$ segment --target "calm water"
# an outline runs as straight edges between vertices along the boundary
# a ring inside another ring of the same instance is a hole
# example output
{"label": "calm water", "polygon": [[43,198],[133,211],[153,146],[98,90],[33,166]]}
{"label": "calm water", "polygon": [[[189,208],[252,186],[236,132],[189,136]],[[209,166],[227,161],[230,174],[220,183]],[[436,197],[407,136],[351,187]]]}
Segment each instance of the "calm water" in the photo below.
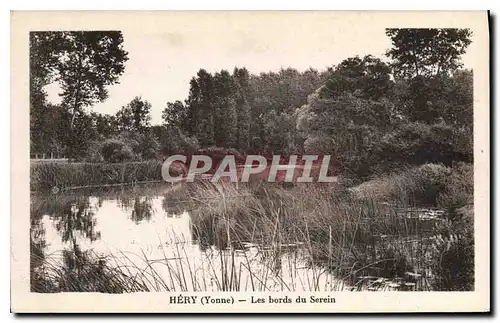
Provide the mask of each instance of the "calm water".
{"label": "calm water", "polygon": [[[201,246],[195,236],[190,215],[176,202],[170,202],[159,188],[126,190],[100,194],[87,194],[83,192],[61,195],[33,196],[31,202],[31,230],[32,240],[54,267],[67,268],[68,256],[91,251],[96,258],[105,260],[109,265],[121,268],[131,275],[144,275],[150,290],[157,291],[171,290],[182,291],[250,290],[263,291],[337,290],[345,288],[340,282],[321,268],[312,268],[306,264],[307,258],[298,246],[283,246],[278,250],[259,247],[244,243],[238,250],[233,249],[219,250],[213,246]],[[32,267],[36,268],[41,264],[33,262]]]}

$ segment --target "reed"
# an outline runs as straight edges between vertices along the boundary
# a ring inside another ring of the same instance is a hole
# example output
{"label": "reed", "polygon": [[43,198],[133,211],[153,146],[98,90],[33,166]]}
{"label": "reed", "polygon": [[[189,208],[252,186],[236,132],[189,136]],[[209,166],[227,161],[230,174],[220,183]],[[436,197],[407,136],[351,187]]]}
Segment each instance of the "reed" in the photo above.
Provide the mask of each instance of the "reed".
{"label": "reed", "polygon": [[[469,211],[456,210],[453,217],[448,211],[438,218],[428,219],[421,216],[425,211],[410,203],[408,189],[400,188],[381,195],[359,194],[359,190],[350,191],[337,186],[304,184],[289,188],[269,183],[241,185],[237,188],[232,185],[193,183],[172,194],[170,202],[183,202],[183,209],[189,211],[193,228],[193,237],[178,237],[169,242],[162,242],[164,252],[162,259],[149,259],[145,254],[135,255],[113,254],[107,256],[104,265],[108,273],[114,277],[110,283],[116,291],[148,290],[153,291],[193,291],[347,290],[470,290],[474,289],[473,224],[470,204],[466,207]],[[79,270],[83,278],[55,269],[62,266],[51,266],[51,257],[41,261],[48,264],[42,268],[54,268],[39,279],[46,280],[84,279],[83,286],[90,286],[93,270]],[[411,193],[427,182],[417,177],[426,172],[433,174],[431,178],[440,178],[442,168],[433,166],[398,175],[408,181]],[[428,196],[439,196],[440,203],[459,189],[457,182],[471,178],[461,172],[436,192],[434,183]],[[191,256],[193,251],[187,247],[194,240],[201,250],[202,264],[196,263]],[[373,182],[362,188],[365,192],[373,188]],[[100,280],[90,289],[99,290]],[[379,181],[388,187],[388,180]],[[67,289],[69,285],[59,285]]]}
{"label": "reed", "polygon": [[139,182],[156,181],[161,181],[161,161],[140,161],[142,162],[118,163],[31,163],[30,168],[30,185],[31,191],[36,191],[41,192],[53,190],[55,187],[57,191],[77,187],[96,187],[117,184],[131,184]]}

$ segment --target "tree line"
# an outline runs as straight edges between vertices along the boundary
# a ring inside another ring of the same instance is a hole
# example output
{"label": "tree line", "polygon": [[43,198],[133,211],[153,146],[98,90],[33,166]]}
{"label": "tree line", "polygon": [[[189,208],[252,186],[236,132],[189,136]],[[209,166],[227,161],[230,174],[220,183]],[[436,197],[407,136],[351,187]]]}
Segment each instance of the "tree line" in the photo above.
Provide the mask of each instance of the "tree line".
{"label": "tree line", "polygon": [[[151,125],[151,104],[141,97],[135,97],[114,115],[102,114],[87,108],[108,98],[107,87],[117,82],[125,70],[128,54],[123,48],[123,38],[120,32],[39,32],[30,34],[30,125],[31,151],[36,152],[57,152],[79,160],[117,162],[132,160],[158,159],[172,154],[210,147],[224,147],[247,153],[287,154],[298,153],[332,154],[352,174],[362,178],[400,166],[421,164],[431,162],[449,165],[459,161],[471,162],[473,157],[473,71],[462,69],[460,58],[470,44],[471,32],[467,29],[387,29],[386,34],[393,44],[386,54],[386,61],[370,55],[351,57],[322,71],[311,69],[304,71],[288,68],[254,75],[244,67],[210,73],[201,68],[191,80],[188,97],[182,101],[168,102],[163,108],[161,125]],[[62,86],[62,102],[56,106],[48,102],[44,86],[55,81]]]}

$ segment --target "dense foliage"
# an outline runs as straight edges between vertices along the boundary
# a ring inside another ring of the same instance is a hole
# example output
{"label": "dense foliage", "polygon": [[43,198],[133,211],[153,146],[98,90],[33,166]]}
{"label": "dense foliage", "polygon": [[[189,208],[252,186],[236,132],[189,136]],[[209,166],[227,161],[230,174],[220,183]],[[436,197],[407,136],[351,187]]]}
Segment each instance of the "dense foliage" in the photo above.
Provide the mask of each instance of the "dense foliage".
{"label": "dense foliage", "polygon": [[[121,48],[121,33],[31,33],[32,60],[31,123],[32,151],[57,154],[82,160],[104,161],[143,160],[215,146],[236,149],[243,153],[330,153],[342,162],[349,175],[360,180],[400,166],[439,163],[449,166],[458,161],[472,162],[473,71],[461,69],[460,57],[470,43],[470,31],[445,29],[388,29],[386,33],[394,46],[386,52],[390,62],[371,56],[351,57],[323,71],[311,69],[304,71],[288,68],[256,75],[242,67],[210,73],[201,68],[191,80],[189,95],[185,100],[166,103],[162,114],[163,124],[151,125],[151,104],[140,97],[135,97],[114,115],[87,112],[82,108],[107,97],[106,86],[115,83],[124,69],[128,54]],[[55,80],[63,84],[62,104],[54,105],[47,102],[43,86]],[[79,78],[86,80],[77,90]]]}

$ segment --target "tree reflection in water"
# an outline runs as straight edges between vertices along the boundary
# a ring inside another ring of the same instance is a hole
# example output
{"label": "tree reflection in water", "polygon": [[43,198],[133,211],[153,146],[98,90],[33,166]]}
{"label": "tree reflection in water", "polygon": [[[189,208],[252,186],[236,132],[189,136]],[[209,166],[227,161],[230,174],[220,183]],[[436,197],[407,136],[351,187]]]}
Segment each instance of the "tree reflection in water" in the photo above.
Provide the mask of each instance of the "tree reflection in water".
{"label": "tree reflection in water", "polygon": [[[92,273],[98,275],[98,270],[103,264],[97,259],[97,267],[95,261],[90,261],[86,254],[82,252],[77,243],[77,239],[85,238],[94,241],[100,239],[101,233],[95,231],[96,220],[88,197],[62,196],[54,196],[42,198],[32,197],[31,210],[30,247],[30,272],[31,292],[38,292],[77,291],[86,286],[78,287],[77,278],[81,277],[82,273],[88,273],[88,267],[92,268]],[[42,220],[43,216],[49,216],[60,236],[63,243],[71,242],[69,247],[62,250],[62,262],[56,258],[47,259],[44,252],[46,245],[46,232]]]}
{"label": "tree reflection in water", "polygon": [[132,198],[123,198],[119,200],[119,204],[122,209],[126,212],[130,212],[130,219],[138,224],[144,220],[149,221],[151,218],[153,211],[151,199],[150,197],[134,197]]}
{"label": "tree reflection in water", "polygon": [[44,249],[46,245],[45,229],[39,218],[36,220],[32,219],[31,223],[30,234],[30,283],[31,291],[33,292],[51,290],[51,285],[49,281],[42,279],[42,276],[40,268],[43,266],[45,260]]}
{"label": "tree reflection in water", "polygon": [[55,224],[57,231],[61,234],[62,242],[67,242],[76,238],[76,233],[80,233],[84,237],[90,239],[91,242],[95,241],[101,238],[100,232],[95,232],[96,220],[94,217],[95,213],[90,207],[90,203],[88,197],[83,199],[78,199],[65,203],[61,215],[55,215],[56,219]]}
{"label": "tree reflection in water", "polygon": [[[101,233],[96,231],[95,207],[99,208],[102,203],[91,204],[89,197],[60,196],[41,199],[34,198],[31,205],[30,256],[30,283],[32,292],[50,293],[59,292],[89,292],[122,293],[126,291],[143,291],[147,289],[139,282],[130,282],[124,274],[107,265],[107,259],[95,253],[92,249],[84,250],[79,246],[83,239],[87,239],[92,242],[101,238]],[[45,216],[49,216],[62,241],[65,245],[64,249],[47,256],[44,251],[46,247],[46,233],[41,220]],[[134,212],[140,211],[141,216],[146,216],[143,210],[145,206],[139,206]]]}
{"label": "tree reflection in water", "polygon": [[62,251],[62,265],[60,269],[60,275],[57,275],[58,279],[57,283],[59,290],[80,292],[89,291],[105,292],[108,290],[107,286],[109,282],[107,278],[104,280],[105,274],[104,269],[106,263],[104,259],[100,259],[90,251],[82,251],[76,241],[76,238],[72,238],[71,247]]}
{"label": "tree reflection in water", "polygon": [[189,212],[192,206],[185,196],[180,196],[167,194],[163,196],[162,203],[162,209],[166,212],[168,217],[172,217],[176,215],[182,214],[184,212]]}

